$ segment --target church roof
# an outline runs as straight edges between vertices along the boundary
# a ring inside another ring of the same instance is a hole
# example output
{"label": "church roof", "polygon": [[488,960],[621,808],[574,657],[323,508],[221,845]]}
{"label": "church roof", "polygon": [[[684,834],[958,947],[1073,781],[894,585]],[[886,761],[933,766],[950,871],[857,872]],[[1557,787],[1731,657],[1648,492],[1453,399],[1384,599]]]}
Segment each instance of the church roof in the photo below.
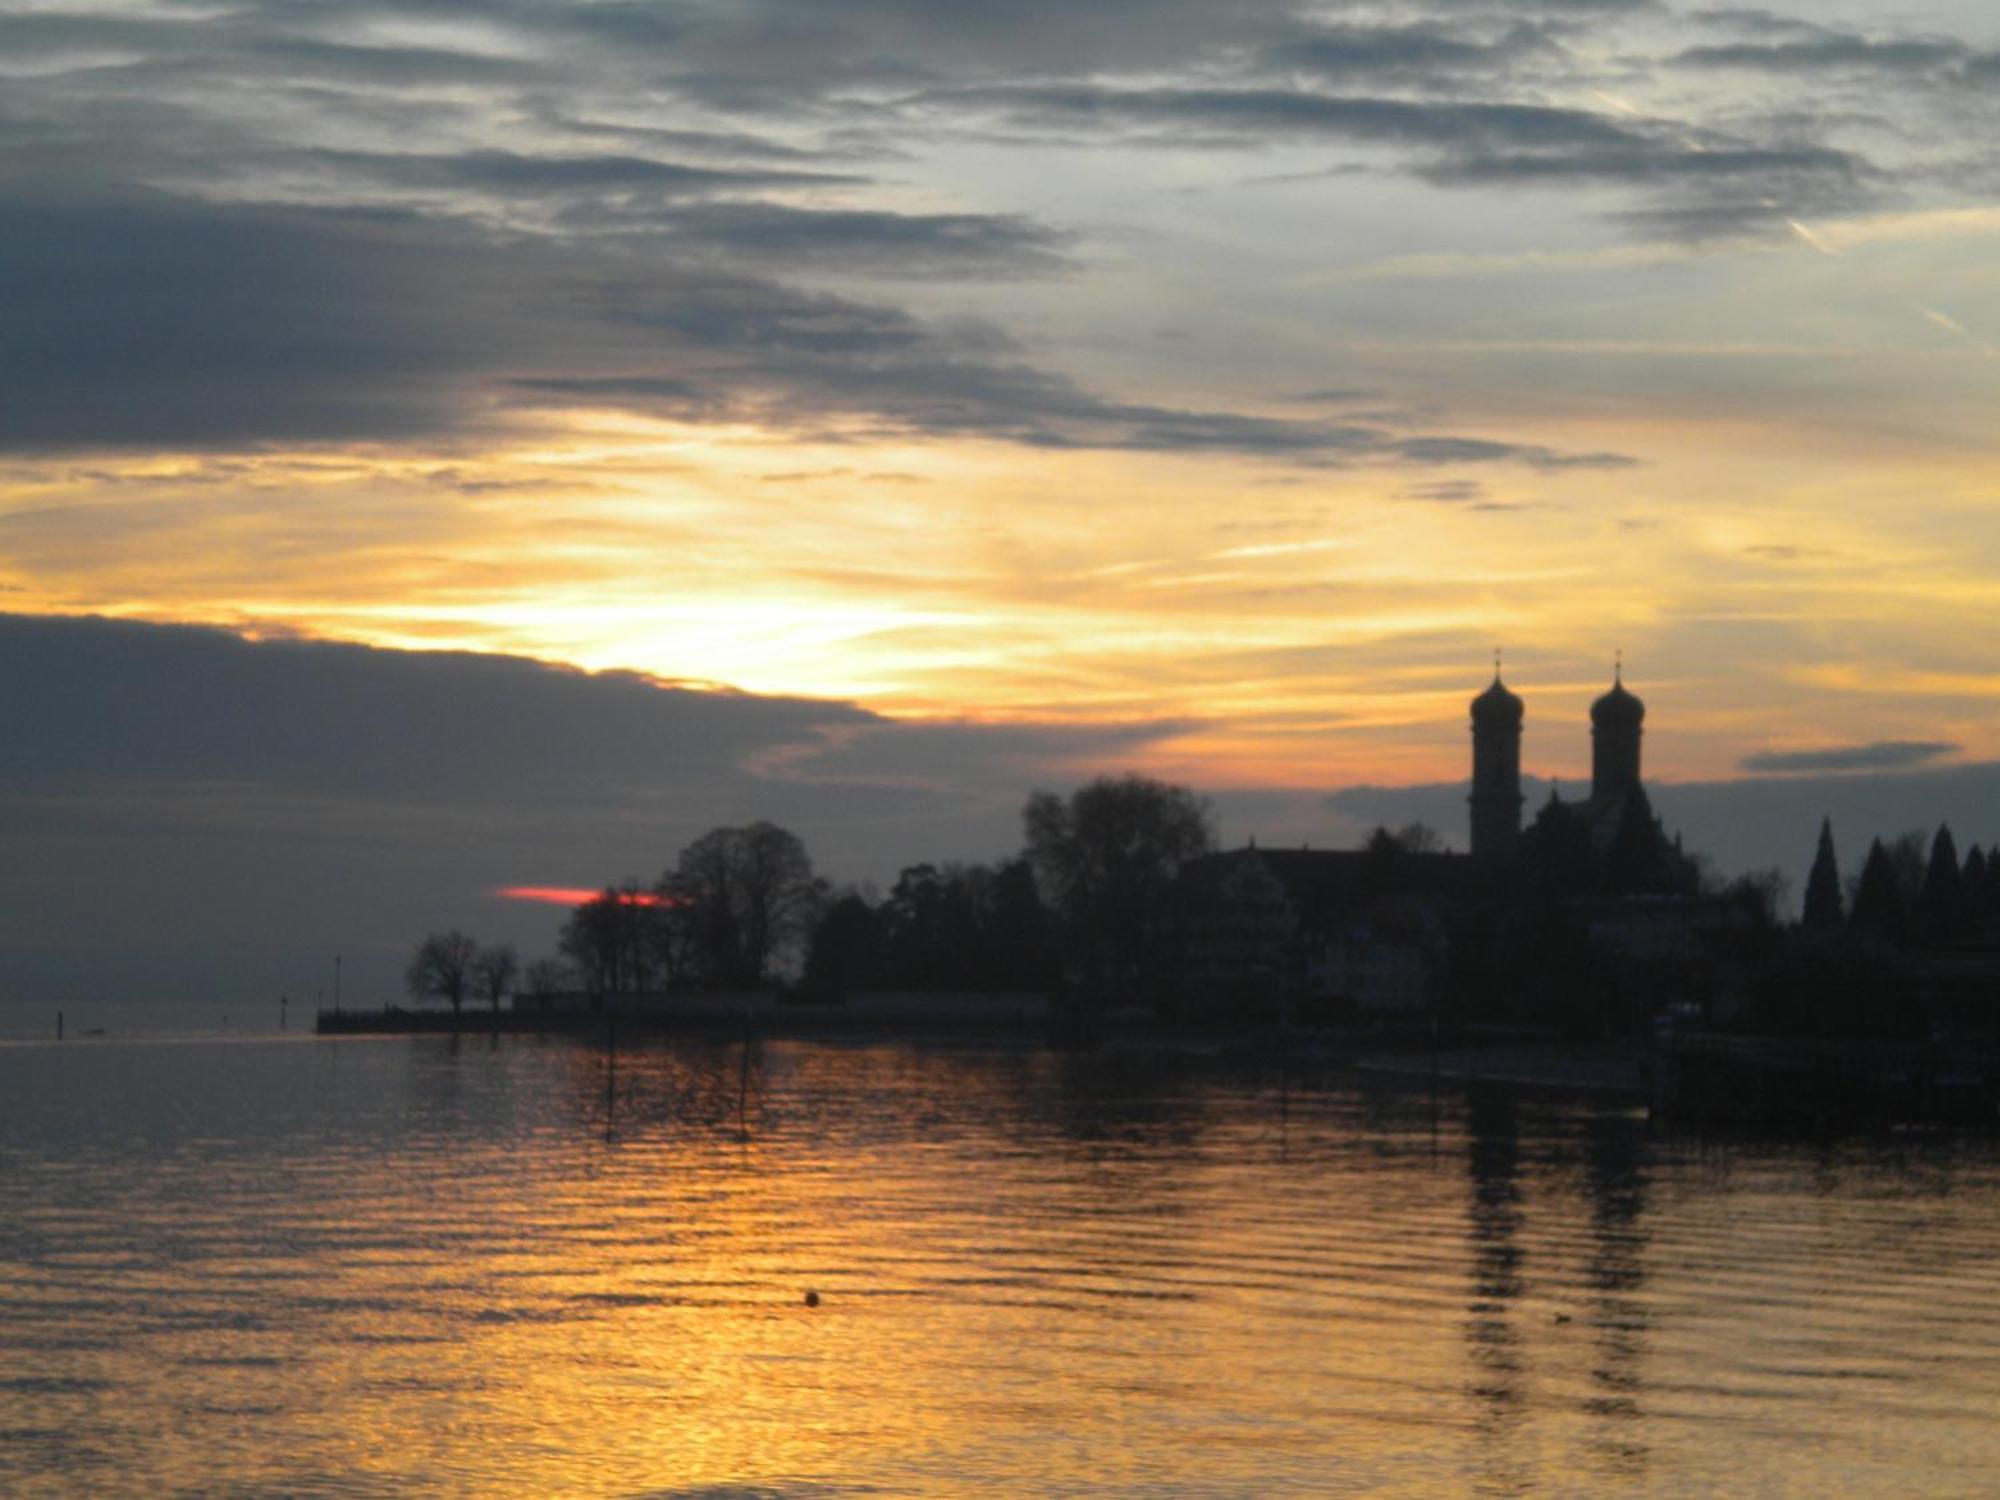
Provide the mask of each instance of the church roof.
{"label": "church roof", "polygon": [[1590,715],[1594,725],[1619,724],[1639,725],[1646,715],[1643,701],[1624,687],[1620,673],[1609,691],[1602,695],[1592,704]]}
{"label": "church roof", "polygon": [[1518,724],[1524,717],[1524,701],[1504,685],[1497,669],[1492,684],[1471,701],[1471,714],[1476,723],[1496,722]]}

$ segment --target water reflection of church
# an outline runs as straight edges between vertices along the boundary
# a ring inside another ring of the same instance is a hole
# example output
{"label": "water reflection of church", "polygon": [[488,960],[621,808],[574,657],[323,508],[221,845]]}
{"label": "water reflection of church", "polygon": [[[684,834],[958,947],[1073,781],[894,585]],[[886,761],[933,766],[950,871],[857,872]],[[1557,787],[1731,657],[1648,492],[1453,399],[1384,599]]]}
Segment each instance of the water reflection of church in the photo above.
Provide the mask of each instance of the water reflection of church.
{"label": "water reflection of church", "polygon": [[1645,704],[1622,683],[1622,667],[1591,708],[1592,778],[1588,797],[1566,800],[1554,792],[1525,827],[1520,758],[1526,705],[1499,677],[1471,702],[1473,761],[1470,793],[1469,854],[1423,848],[1381,832],[1361,850],[1243,848],[1190,862],[1180,881],[1183,968],[1192,992],[1234,1009],[1253,1004],[1386,1020],[1419,1014],[1436,1002],[1454,944],[1482,943],[1527,902],[1564,906],[1598,948],[1626,957],[1677,963],[1695,956],[1688,906],[1698,882],[1696,867],[1664,830],[1640,777]]}

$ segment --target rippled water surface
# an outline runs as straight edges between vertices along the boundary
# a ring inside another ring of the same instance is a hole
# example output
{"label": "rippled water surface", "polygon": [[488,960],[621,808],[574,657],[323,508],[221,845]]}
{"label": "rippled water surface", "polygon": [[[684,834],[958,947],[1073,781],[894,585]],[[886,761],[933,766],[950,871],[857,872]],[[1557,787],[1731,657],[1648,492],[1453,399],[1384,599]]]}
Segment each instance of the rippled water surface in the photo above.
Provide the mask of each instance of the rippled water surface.
{"label": "rippled water surface", "polygon": [[1281,1077],[1272,1067],[999,1050],[684,1043],[605,1053],[564,1040],[296,1039],[0,1046],[0,1491],[23,1494],[1337,1494],[1341,1493],[1988,1494],[2000,1491],[2000,1151],[1984,1141],[1709,1146],[1655,1135],[1632,1115],[1498,1094],[1428,1096],[1338,1074]]}

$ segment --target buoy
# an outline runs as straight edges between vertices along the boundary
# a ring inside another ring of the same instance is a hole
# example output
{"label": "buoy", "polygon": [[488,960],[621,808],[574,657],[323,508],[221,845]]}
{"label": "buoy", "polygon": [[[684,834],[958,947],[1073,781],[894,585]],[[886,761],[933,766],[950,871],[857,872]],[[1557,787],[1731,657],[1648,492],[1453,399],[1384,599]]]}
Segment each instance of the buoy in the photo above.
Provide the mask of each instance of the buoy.
{"label": "buoy", "polygon": [[814,1290],[806,1290],[804,1297],[804,1302],[807,1307],[817,1307],[820,1302],[819,1294]]}

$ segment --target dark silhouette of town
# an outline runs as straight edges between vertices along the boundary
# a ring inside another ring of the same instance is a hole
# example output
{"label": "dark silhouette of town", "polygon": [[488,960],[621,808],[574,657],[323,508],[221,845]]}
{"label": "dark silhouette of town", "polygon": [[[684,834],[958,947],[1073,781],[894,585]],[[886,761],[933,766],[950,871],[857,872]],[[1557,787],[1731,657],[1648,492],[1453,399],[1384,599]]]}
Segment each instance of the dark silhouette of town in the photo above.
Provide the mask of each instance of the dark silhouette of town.
{"label": "dark silhouette of town", "polygon": [[1472,700],[1468,852],[1453,852],[1425,825],[1377,830],[1360,849],[1218,848],[1208,804],[1189,790],[1139,776],[1100,778],[1066,795],[1038,791],[1025,805],[1021,854],[992,864],[916,864],[886,893],[829,887],[794,834],[768,823],[711,830],[650,885],[628,880],[576,908],[562,931],[561,956],[528,964],[455,933],[433,934],[419,947],[407,977],[419,999],[488,999],[494,1023],[552,1026],[620,1016],[668,1025],[743,1016],[742,997],[764,996],[763,1022],[826,1028],[1030,1025],[1085,1043],[1114,1031],[1403,1045],[1528,1036],[1568,1042],[1643,1042],[1668,1058],[1682,1089],[1769,1093],[1774,1068],[1794,1096],[1806,1071],[1819,1091],[1878,1093],[1883,1076],[1928,1088],[1994,1043],[1990,997],[2000,976],[2000,851],[1958,856],[1950,830],[1872,842],[1852,887],[1843,884],[1830,825],[1821,823],[1799,920],[1780,910],[1787,882],[1777,871],[1720,881],[1661,824],[1640,774],[1646,707],[1618,672],[1590,710],[1592,780],[1586,797],[1551,796],[1527,818],[1520,781],[1525,702],[1503,683],[1497,663],[1492,683]]}

